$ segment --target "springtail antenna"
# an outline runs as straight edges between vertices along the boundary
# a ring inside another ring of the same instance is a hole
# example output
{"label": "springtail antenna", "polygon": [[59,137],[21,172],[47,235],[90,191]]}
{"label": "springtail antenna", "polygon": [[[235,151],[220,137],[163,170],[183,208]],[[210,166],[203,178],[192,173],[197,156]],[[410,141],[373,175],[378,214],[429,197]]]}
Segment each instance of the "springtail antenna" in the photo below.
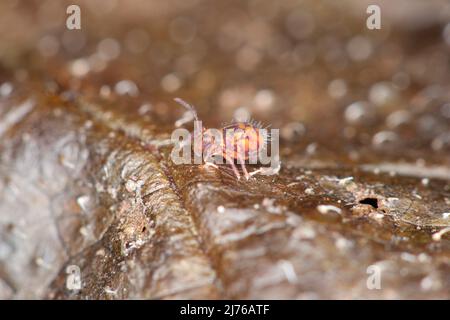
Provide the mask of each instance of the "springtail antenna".
{"label": "springtail antenna", "polygon": [[186,102],[180,98],[178,98],[178,97],[174,99],[175,101],[190,111],[191,111],[193,115],[195,120],[198,121],[199,121],[197,114],[197,113],[194,107]]}
{"label": "springtail antenna", "polygon": [[202,127],[201,122],[198,117],[195,107],[194,107],[180,98],[179,99],[178,97],[174,99],[175,101],[184,107],[189,111],[190,111],[194,118],[194,130],[196,130],[198,132],[202,132]]}

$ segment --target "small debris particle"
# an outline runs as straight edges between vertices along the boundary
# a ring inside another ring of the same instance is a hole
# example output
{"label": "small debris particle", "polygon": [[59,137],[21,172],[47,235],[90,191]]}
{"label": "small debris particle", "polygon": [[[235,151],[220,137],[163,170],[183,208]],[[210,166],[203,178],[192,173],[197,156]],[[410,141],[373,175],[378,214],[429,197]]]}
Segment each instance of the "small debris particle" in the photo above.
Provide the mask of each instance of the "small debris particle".
{"label": "small debris particle", "polygon": [[338,214],[341,214],[342,210],[339,208],[335,206],[331,205],[320,205],[316,207],[318,208],[317,209],[320,213],[325,214],[329,213],[334,212]]}
{"label": "small debris particle", "polygon": [[114,295],[114,296],[118,294],[118,290],[114,290],[108,287],[105,287],[104,289],[105,293],[112,295]]}
{"label": "small debris particle", "polygon": [[84,196],[79,196],[76,201],[77,201],[78,206],[85,212],[87,212],[89,208],[90,197],[86,195],[82,195]]}
{"label": "small debris particle", "polygon": [[218,206],[217,209],[218,212],[222,214],[225,213],[226,210],[224,206]]}
{"label": "small debris particle", "polygon": [[435,241],[440,241],[443,235],[446,233],[450,232],[450,227],[447,227],[443,229],[438,232],[437,232],[432,235],[432,239]]}
{"label": "small debris particle", "polygon": [[339,184],[341,186],[345,186],[349,184],[354,178],[352,177],[347,177],[345,178],[339,179],[338,185]]}
{"label": "small debris particle", "polygon": [[133,192],[137,189],[137,185],[136,182],[130,179],[126,182],[126,185],[125,186],[127,191],[131,193],[132,192]]}
{"label": "small debris particle", "polygon": [[292,263],[286,260],[281,260],[279,263],[279,265],[287,279],[290,283],[296,283],[298,282],[298,278],[293,265],[292,264]]}
{"label": "small debris particle", "polygon": [[350,249],[352,246],[353,248],[353,242],[350,240],[346,239],[342,237],[340,237],[335,241],[335,245],[339,250],[344,251]]}

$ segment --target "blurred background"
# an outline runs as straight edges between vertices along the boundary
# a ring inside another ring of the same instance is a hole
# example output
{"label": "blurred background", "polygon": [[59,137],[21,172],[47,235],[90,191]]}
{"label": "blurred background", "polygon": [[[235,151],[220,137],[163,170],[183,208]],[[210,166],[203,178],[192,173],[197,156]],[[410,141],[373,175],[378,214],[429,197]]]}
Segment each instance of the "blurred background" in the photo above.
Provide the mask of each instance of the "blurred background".
{"label": "blurred background", "polygon": [[[292,142],[295,150],[323,151],[323,156],[342,156],[342,161],[369,161],[381,153],[383,157],[406,157],[410,160],[425,155],[432,161],[441,162],[449,144],[449,96],[450,4],[446,0],[422,1],[418,0],[376,1],[381,9],[381,30],[370,30],[366,28],[367,8],[374,1],[267,1],[263,0],[239,1],[204,1],[198,0],[176,1],[78,1],[81,11],[81,30],[68,30],[65,25],[67,17],[66,9],[70,1],[7,1],[0,3],[0,80],[17,83],[30,79],[43,83],[49,92],[82,94],[107,98],[111,96],[131,96],[122,104],[131,112],[158,120],[161,126],[171,123],[184,112],[172,102],[172,97],[179,96],[197,106],[201,117],[214,127],[230,120],[237,111],[249,111],[253,117],[281,129],[284,144]],[[436,156],[428,152],[419,154],[416,149],[432,151]],[[3,94],[8,93],[9,87],[3,85]],[[367,147],[370,155],[361,151]],[[398,146],[405,148],[398,154]]]}

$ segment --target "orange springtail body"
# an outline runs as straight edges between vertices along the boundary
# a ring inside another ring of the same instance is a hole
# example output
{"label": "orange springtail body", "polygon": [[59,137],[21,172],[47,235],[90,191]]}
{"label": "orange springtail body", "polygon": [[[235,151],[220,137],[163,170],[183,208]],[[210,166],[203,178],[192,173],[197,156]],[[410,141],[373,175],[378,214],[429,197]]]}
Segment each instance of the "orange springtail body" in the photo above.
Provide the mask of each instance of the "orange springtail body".
{"label": "orange springtail body", "polygon": [[[269,137],[263,129],[261,123],[254,121],[236,121],[219,129],[221,133],[221,138],[218,143],[215,137],[205,129],[200,130],[202,142],[201,146],[205,155],[205,164],[218,167],[210,161],[216,156],[219,156],[226,160],[227,164],[230,164],[237,179],[240,179],[241,176],[238,169],[235,164],[236,160],[240,164],[245,178],[248,180],[250,176],[244,163],[251,158],[256,159],[257,154],[261,149],[266,147]],[[195,121],[199,121],[195,108],[180,98],[173,99],[192,113]]]}

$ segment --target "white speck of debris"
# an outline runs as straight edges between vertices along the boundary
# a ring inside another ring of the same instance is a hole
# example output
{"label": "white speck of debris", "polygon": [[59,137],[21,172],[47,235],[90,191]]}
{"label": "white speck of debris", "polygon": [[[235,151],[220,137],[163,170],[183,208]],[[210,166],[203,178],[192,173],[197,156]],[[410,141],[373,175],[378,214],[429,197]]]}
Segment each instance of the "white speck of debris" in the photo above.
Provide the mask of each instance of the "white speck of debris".
{"label": "white speck of debris", "polygon": [[432,235],[432,239],[435,241],[440,241],[443,235],[446,233],[450,232],[450,227],[447,227],[443,229],[438,232],[437,232]]}
{"label": "white speck of debris", "polygon": [[91,120],[86,120],[84,124],[84,126],[87,130],[88,129],[92,128],[93,125],[93,121]]}
{"label": "white speck of debris", "polygon": [[85,212],[87,212],[89,208],[90,197],[86,195],[82,195],[84,196],[79,196],[76,201],[80,208]]}
{"label": "white speck of debris", "polygon": [[254,171],[249,173],[251,177],[252,175],[258,174],[268,176],[274,175],[278,174],[281,168],[281,162],[278,162],[277,167],[261,167],[258,169]]}
{"label": "white speck of debris", "polygon": [[225,209],[226,210],[224,206],[218,206],[217,209],[218,212],[222,214],[225,213]]}
{"label": "white speck of debris", "polygon": [[42,258],[41,257],[37,257],[35,260],[35,263],[39,266],[45,269],[50,270],[52,269],[52,266],[48,263]]}
{"label": "white speck of debris", "polygon": [[422,196],[420,194],[416,193],[412,194],[415,195],[413,196],[420,200],[422,200]]}
{"label": "white speck of debris", "polygon": [[104,289],[105,293],[112,295],[114,295],[114,296],[118,294],[118,289],[114,290],[108,287],[105,287]]}
{"label": "white speck of debris", "polygon": [[305,189],[305,194],[310,195],[314,195],[315,193],[314,189],[310,187]]}
{"label": "white speck of debris", "polygon": [[450,217],[450,212],[444,212],[446,213],[442,213],[442,218],[447,219],[449,219]]}
{"label": "white speck of debris", "polygon": [[382,220],[384,218],[384,214],[380,213],[373,213],[369,214],[369,217],[376,220]]}
{"label": "white speck of debris", "polygon": [[289,183],[287,186],[287,187],[291,187],[295,186],[299,184],[299,182],[291,182],[293,183]]}
{"label": "white speck of debris", "polygon": [[371,118],[373,112],[372,107],[368,102],[364,101],[356,101],[348,106],[345,110],[344,115],[346,121],[351,124],[361,123]]}
{"label": "white speck of debris", "polygon": [[338,185],[339,184],[341,186],[345,186],[349,184],[354,178],[352,177],[345,177],[347,178],[339,179]]}
{"label": "white speck of debris", "polygon": [[130,179],[126,182],[125,186],[126,190],[131,193],[136,191],[137,187],[137,185],[135,181]]}
{"label": "white speck of debris", "polygon": [[79,231],[79,232],[83,237],[88,238],[90,235],[90,230],[85,226],[84,226],[80,228]]}
{"label": "white speck of debris", "polygon": [[341,214],[342,210],[339,208],[335,206],[331,205],[320,205],[316,207],[318,208],[317,209],[320,213],[325,214],[332,212],[334,212],[338,214]]}
{"label": "white speck of debris", "polygon": [[430,181],[428,178],[423,178],[421,181],[422,185],[427,186],[428,186],[428,185]]}
{"label": "white speck of debris", "polygon": [[1,97],[5,97],[9,96],[12,92],[13,91],[13,87],[11,83],[7,82],[6,82],[0,85],[0,95]]}
{"label": "white speck of debris", "polygon": [[106,253],[104,249],[100,249],[96,251],[95,255],[98,256],[105,256]]}
{"label": "white speck of debris", "polygon": [[2,136],[4,132],[5,132],[13,125],[19,121],[32,110],[35,104],[34,100],[29,99],[22,103],[12,110],[2,115],[2,120],[0,124],[0,136]]}
{"label": "white speck of debris", "polygon": [[350,240],[340,237],[335,241],[335,245],[339,250],[344,251],[350,249],[352,246],[353,248],[353,242]]}
{"label": "white speck of debris", "polygon": [[290,283],[297,283],[298,281],[298,277],[295,271],[293,264],[289,261],[285,260],[281,260],[279,263],[279,265],[287,279]]}
{"label": "white speck of debris", "polygon": [[122,95],[128,95],[134,97],[138,95],[139,94],[139,90],[137,86],[133,81],[129,80],[122,80],[118,82],[117,82],[114,89],[117,94]]}
{"label": "white speck of debris", "polygon": [[258,204],[254,204],[253,207],[256,211],[257,210],[260,208],[260,205]]}

